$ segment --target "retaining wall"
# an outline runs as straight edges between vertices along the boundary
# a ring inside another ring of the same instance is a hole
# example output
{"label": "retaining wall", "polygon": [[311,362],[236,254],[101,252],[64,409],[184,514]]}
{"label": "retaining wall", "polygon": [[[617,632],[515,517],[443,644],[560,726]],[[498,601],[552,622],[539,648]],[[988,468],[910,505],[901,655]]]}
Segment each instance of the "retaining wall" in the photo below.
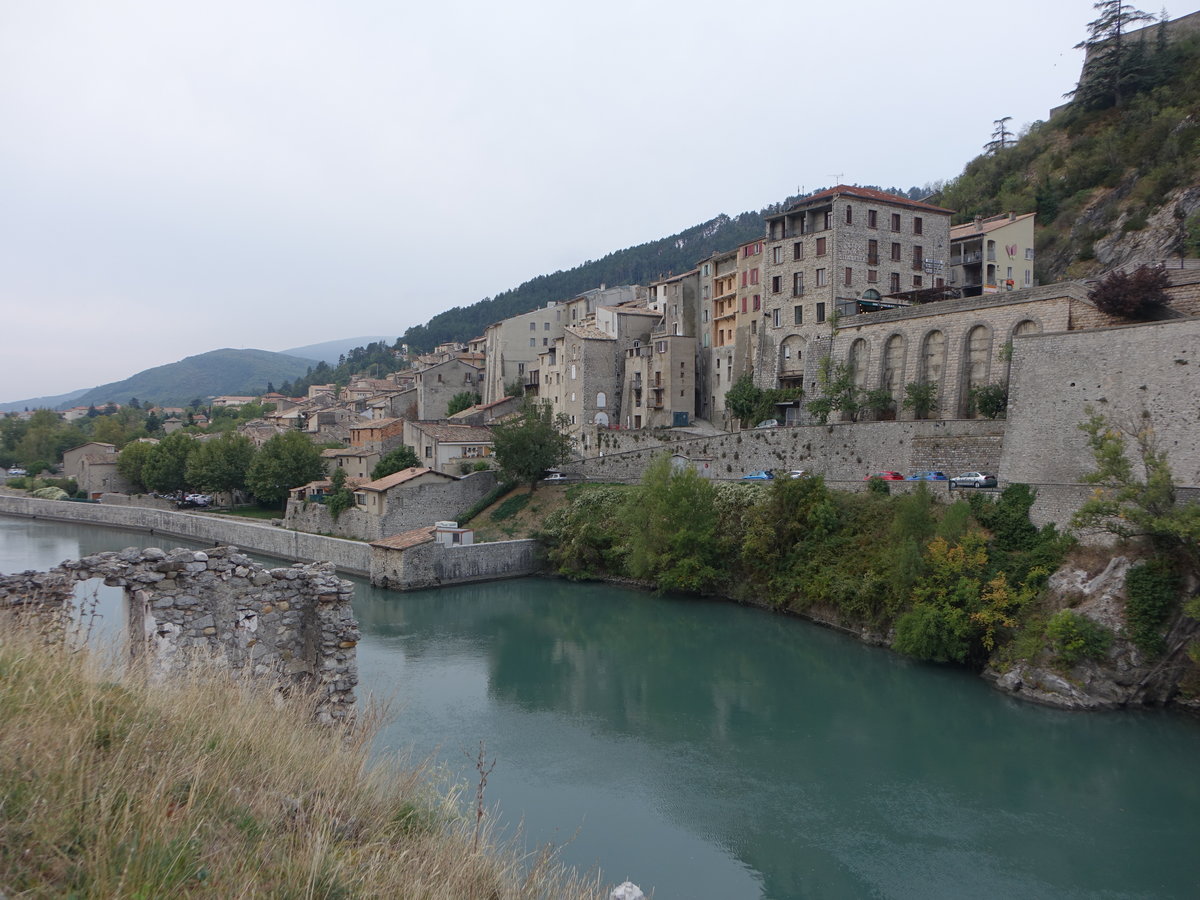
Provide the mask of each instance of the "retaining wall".
{"label": "retaining wall", "polygon": [[365,543],[287,530],[280,527],[222,517],[139,507],[123,507],[98,504],[53,501],[0,494],[0,514],[25,517],[86,523],[125,528],[192,540],[200,543],[231,544],[243,549],[292,561],[331,561],[341,572],[364,576],[370,575],[370,547]]}
{"label": "retaining wall", "polygon": [[537,540],[518,540],[466,545],[444,545],[431,541],[400,550],[373,546],[371,580],[373,585],[398,590],[408,590],[532,575],[542,571],[540,544]]}

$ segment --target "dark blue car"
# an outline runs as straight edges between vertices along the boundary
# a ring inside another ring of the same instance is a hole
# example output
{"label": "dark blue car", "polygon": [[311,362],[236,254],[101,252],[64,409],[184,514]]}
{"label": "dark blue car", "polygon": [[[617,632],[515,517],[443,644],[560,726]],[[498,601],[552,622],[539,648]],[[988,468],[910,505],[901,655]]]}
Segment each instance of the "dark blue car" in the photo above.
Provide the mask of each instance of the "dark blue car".
{"label": "dark blue car", "polygon": [[948,477],[944,472],[938,471],[920,471],[908,476],[905,480],[910,481],[947,481]]}

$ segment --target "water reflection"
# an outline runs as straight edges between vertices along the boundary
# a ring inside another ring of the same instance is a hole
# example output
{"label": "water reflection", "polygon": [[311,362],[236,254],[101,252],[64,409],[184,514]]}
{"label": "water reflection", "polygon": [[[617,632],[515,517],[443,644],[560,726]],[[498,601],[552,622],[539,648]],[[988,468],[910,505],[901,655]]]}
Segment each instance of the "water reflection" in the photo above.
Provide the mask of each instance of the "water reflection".
{"label": "water reflection", "polygon": [[[529,843],[567,842],[563,858],[585,868],[598,864],[613,882],[629,876],[660,897],[1093,897],[1196,896],[1200,891],[1190,854],[1200,835],[1200,798],[1193,773],[1200,746],[1200,726],[1184,716],[1157,713],[1084,715],[1042,709],[1007,700],[967,673],[912,663],[827,630],[727,604],[655,596],[600,586],[527,579],[407,595],[377,591],[358,580],[355,607],[362,626],[360,690],[393,699],[397,716],[381,737],[388,746],[436,754],[467,783],[473,783],[472,759],[481,739],[499,760],[488,793],[508,822],[524,820]],[[35,535],[22,549],[0,519],[0,571],[48,565],[30,559],[45,551],[64,558],[138,543],[130,533],[106,534],[107,547],[88,543],[98,532],[46,535],[47,523],[18,523]]]}

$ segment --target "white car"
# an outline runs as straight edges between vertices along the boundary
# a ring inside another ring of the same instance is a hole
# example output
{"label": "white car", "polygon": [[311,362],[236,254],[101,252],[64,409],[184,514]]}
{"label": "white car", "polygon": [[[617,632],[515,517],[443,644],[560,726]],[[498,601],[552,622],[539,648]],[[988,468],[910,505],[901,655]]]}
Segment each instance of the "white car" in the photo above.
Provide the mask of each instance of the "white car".
{"label": "white car", "polygon": [[997,486],[997,480],[995,475],[979,472],[968,472],[953,477],[948,480],[952,488],[967,487],[983,488],[988,487],[993,488]]}

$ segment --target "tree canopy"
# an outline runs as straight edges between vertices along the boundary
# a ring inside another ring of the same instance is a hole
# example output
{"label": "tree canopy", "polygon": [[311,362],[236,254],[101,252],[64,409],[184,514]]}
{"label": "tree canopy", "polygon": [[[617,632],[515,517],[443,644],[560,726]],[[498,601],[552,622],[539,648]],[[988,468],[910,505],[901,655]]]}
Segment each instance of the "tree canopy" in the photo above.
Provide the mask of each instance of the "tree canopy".
{"label": "tree canopy", "polygon": [[291,488],[300,486],[321,478],[324,473],[324,465],[318,448],[300,431],[289,431],[269,439],[258,452],[249,467],[246,476],[247,486],[259,501],[266,504],[282,504]]}
{"label": "tree canopy", "polygon": [[246,486],[246,473],[254,457],[255,452],[252,442],[242,434],[226,433],[216,438],[200,443],[189,459],[187,473],[188,479],[194,487],[210,492],[243,490]]}
{"label": "tree canopy", "polygon": [[401,445],[383,456],[372,471],[371,477],[376,480],[407,468],[420,466],[420,461],[413,449],[407,445]]}
{"label": "tree canopy", "polygon": [[494,453],[502,475],[507,479],[529,483],[532,489],[548,469],[564,462],[570,457],[571,439],[566,431],[567,419],[563,414],[555,415],[549,402],[528,400],[516,416],[493,427]]}

